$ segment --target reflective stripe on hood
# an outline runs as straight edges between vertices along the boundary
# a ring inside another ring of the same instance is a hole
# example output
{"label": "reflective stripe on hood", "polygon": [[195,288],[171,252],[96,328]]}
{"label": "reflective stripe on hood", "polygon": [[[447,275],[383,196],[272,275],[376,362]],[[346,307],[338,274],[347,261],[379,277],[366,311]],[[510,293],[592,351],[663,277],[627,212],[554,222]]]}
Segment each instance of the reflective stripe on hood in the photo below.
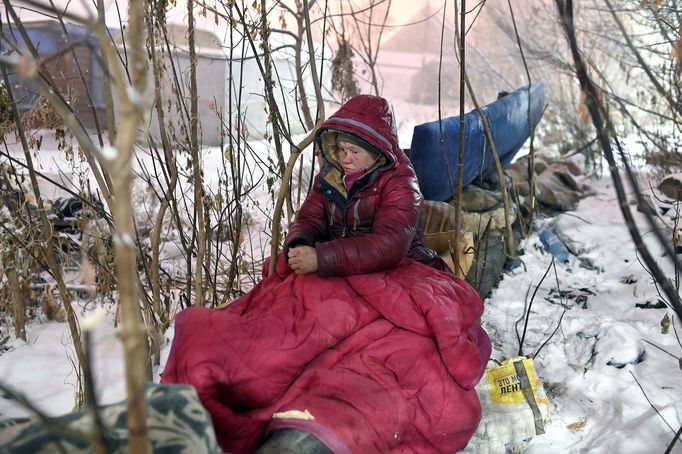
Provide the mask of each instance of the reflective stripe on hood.
{"label": "reflective stripe on hood", "polygon": [[316,135],[316,140],[322,152],[323,159],[330,163],[328,145],[321,139],[325,132],[333,130],[346,132],[356,135],[381,153],[386,159],[389,167],[398,161],[397,154],[398,147],[397,130],[391,105],[382,97],[370,95],[360,95],[352,98],[348,101],[335,113],[322,124]]}
{"label": "reflective stripe on hood", "polygon": [[375,138],[383,142],[388,149],[392,149],[392,145],[387,139],[372,128],[365,124],[352,119],[351,118],[333,117],[333,120],[338,123],[345,123],[362,129]]}

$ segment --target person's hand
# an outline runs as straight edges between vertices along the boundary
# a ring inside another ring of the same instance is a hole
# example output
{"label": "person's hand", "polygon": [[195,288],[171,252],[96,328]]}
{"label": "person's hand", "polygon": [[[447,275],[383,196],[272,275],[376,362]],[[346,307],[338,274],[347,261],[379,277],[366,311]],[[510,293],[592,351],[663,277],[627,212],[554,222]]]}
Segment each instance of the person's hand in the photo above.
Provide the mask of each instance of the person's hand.
{"label": "person's hand", "polygon": [[288,250],[289,265],[296,274],[306,274],[316,272],[318,268],[316,249],[309,246],[298,246]]}

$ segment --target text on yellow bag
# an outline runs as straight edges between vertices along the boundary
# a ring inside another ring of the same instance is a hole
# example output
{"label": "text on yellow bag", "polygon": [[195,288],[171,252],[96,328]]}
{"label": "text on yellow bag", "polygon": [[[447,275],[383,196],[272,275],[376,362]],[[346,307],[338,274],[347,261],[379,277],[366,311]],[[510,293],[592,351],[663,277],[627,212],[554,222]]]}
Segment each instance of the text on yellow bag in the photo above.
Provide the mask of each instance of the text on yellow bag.
{"label": "text on yellow bag", "polygon": [[[504,403],[515,404],[527,401],[523,393],[520,379],[515,368],[514,362],[521,360],[526,371],[533,394],[537,395],[539,380],[535,371],[532,360],[528,358],[515,357],[502,361],[501,365],[486,370],[486,376],[488,380],[492,400],[496,403]],[[547,398],[538,400],[539,403],[548,403]]]}

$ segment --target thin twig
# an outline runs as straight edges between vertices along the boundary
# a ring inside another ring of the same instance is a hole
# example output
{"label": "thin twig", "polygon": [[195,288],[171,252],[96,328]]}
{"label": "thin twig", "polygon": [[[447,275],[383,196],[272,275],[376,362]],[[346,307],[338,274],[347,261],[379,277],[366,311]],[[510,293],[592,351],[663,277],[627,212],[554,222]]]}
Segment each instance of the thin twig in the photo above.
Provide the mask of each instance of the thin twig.
{"label": "thin twig", "polygon": [[562,321],[565,314],[568,310],[568,306],[563,303],[563,299],[560,288],[560,284],[554,260],[552,260],[552,264],[554,269],[554,273],[556,282],[558,295],[559,295],[560,303],[563,307],[563,311],[560,317],[556,327],[550,336],[542,343],[533,356],[533,359],[538,356],[540,352],[549,342],[561,327]]}
{"label": "thin twig", "polygon": [[677,330],[675,322],[675,314],[674,316],[673,314],[671,323],[673,327],[673,328],[678,344],[681,348],[682,346],[682,341]]}
{"label": "thin twig", "polygon": [[657,345],[652,342],[645,339],[642,339],[643,341],[660,350],[679,361],[681,359],[663,348]]}
{"label": "thin twig", "polygon": [[521,345],[521,337],[518,330],[518,326],[521,321],[524,320],[526,311],[527,310],[528,298],[530,291],[532,287],[532,281],[527,288],[526,293],[524,297],[524,307],[521,316],[515,321],[514,326],[515,331],[518,344]]}
{"label": "thin twig", "polygon": [[92,440],[96,454],[105,454],[111,452],[111,448],[107,441],[107,430],[104,424],[98,407],[92,368],[92,329],[84,329],[84,339],[85,361],[82,366],[83,370],[83,379],[85,383],[85,397],[88,410],[93,419]]}
{"label": "thin twig", "polygon": [[682,433],[682,426],[681,426],[676,433],[674,437],[668,446],[664,454],[668,454],[672,452],[672,449]]}
{"label": "thin twig", "polygon": [[[438,116],[439,134],[440,152],[447,175],[453,199],[455,203],[455,221],[454,246],[450,245],[450,252],[452,259],[454,268],[454,272],[457,276],[461,276],[461,269],[459,265],[459,252],[460,234],[459,230],[460,216],[460,207],[461,199],[458,194],[453,182],[448,158],[445,146],[445,135],[442,122],[442,108],[441,104],[442,98],[442,73],[443,47],[445,27],[445,21],[447,14],[447,1],[444,2],[443,13],[441,25],[438,76]],[[460,136],[463,136],[462,124],[464,116],[460,120]],[[461,170],[458,176],[458,181],[461,181]],[[465,101],[460,98],[460,106]]]}
{"label": "thin twig", "polygon": [[[682,316],[682,302],[679,295],[669,281],[644,243],[638,228],[628,205],[623,183],[615,159],[611,143],[611,138],[615,141],[622,162],[625,168],[628,181],[640,200],[642,198],[639,186],[613,128],[605,108],[600,102],[597,88],[588,74],[583,57],[578,46],[573,19],[573,0],[555,0],[559,15],[569,44],[581,90],[585,94],[587,107],[594,126],[597,131],[600,144],[606,158],[619,202],[620,209],[636,248],[649,269],[660,284],[678,316]],[[671,261],[677,261],[674,251],[657,227],[652,216],[644,212],[647,220],[654,229],[655,234],[661,246],[670,257]]]}
{"label": "thin twig", "polygon": [[670,429],[674,434],[676,432],[675,431],[661,414],[648,397],[646,393],[640,383],[636,377],[632,372],[633,371],[628,370],[629,374],[630,373],[637,384],[648,403]]}
{"label": "thin twig", "polygon": [[535,289],[531,297],[526,313],[525,319],[524,326],[521,338],[519,342],[519,347],[518,356],[523,356],[523,346],[525,339],[527,328],[529,321],[531,310],[535,297],[541,285],[552,267],[554,263],[554,256],[552,259],[548,267]]}
{"label": "thin twig", "polygon": [[534,214],[537,208],[536,189],[536,181],[534,168],[535,162],[535,151],[534,146],[535,126],[532,121],[531,112],[531,90],[532,80],[519,34],[511,0],[507,0],[508,5],[516,39],[517,44],[525,71],[528,84],[527,94],[528,98],[527,118],[529,130],[530,143],[529,148],[529,157],[527,170],[528,172],[529,189],[530,197],[529,210],[528,229],[527,233],[530,234],[532,227]]}

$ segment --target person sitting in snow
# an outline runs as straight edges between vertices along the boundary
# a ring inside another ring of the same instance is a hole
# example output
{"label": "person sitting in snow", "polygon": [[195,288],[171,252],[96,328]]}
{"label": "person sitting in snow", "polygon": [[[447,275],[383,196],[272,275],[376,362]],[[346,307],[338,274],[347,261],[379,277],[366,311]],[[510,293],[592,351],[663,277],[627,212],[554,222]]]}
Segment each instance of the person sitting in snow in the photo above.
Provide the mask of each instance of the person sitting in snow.
{"label": "person sitting in snow", "polygon": [[389,103],[379,96],[362,95],[352,98],[322,124],[315,137],[324,164],[285,241],[284,250],[277,258],[275,274],[266,275],[250,292],[222,309],[190,308],[176,315],[174,343],[161,382],[192,383],[212,417],[220,447],[230,453],[251,453],[264,443],[261,453],[282,433],[299,433],[322,452],[454,452],[465,447],[480,421],[481,409],[474,387],[482,375],[491,351],[490,341],[478,322],[484,306],[476,291],[449,271],[435,253],[424,247],[420,225],[423,200],[412,165],[398,145],[394,117]]}
{"label": "person sitting in snow", "polygon": [[377,131],[361,122],[354,125],[348,121],[368,108],[372,116],[375,109],[391,109],[383,99],[370,96],[359,96],[348,102],[341,111],[324,123],[317,134],[317,141],[322,152],[323,167],[314,184],[314,189],[306,199],[286,239],[284,248],[290,267],[298,274],[316,272],[321,276],[340,276],[367,273],[394,267],[406,257],[428,264],[442,271],[448,270],[447,265],[435,252],[424,247],[422,226],[420,222],[422,198],[414,170],[402,151]]}

